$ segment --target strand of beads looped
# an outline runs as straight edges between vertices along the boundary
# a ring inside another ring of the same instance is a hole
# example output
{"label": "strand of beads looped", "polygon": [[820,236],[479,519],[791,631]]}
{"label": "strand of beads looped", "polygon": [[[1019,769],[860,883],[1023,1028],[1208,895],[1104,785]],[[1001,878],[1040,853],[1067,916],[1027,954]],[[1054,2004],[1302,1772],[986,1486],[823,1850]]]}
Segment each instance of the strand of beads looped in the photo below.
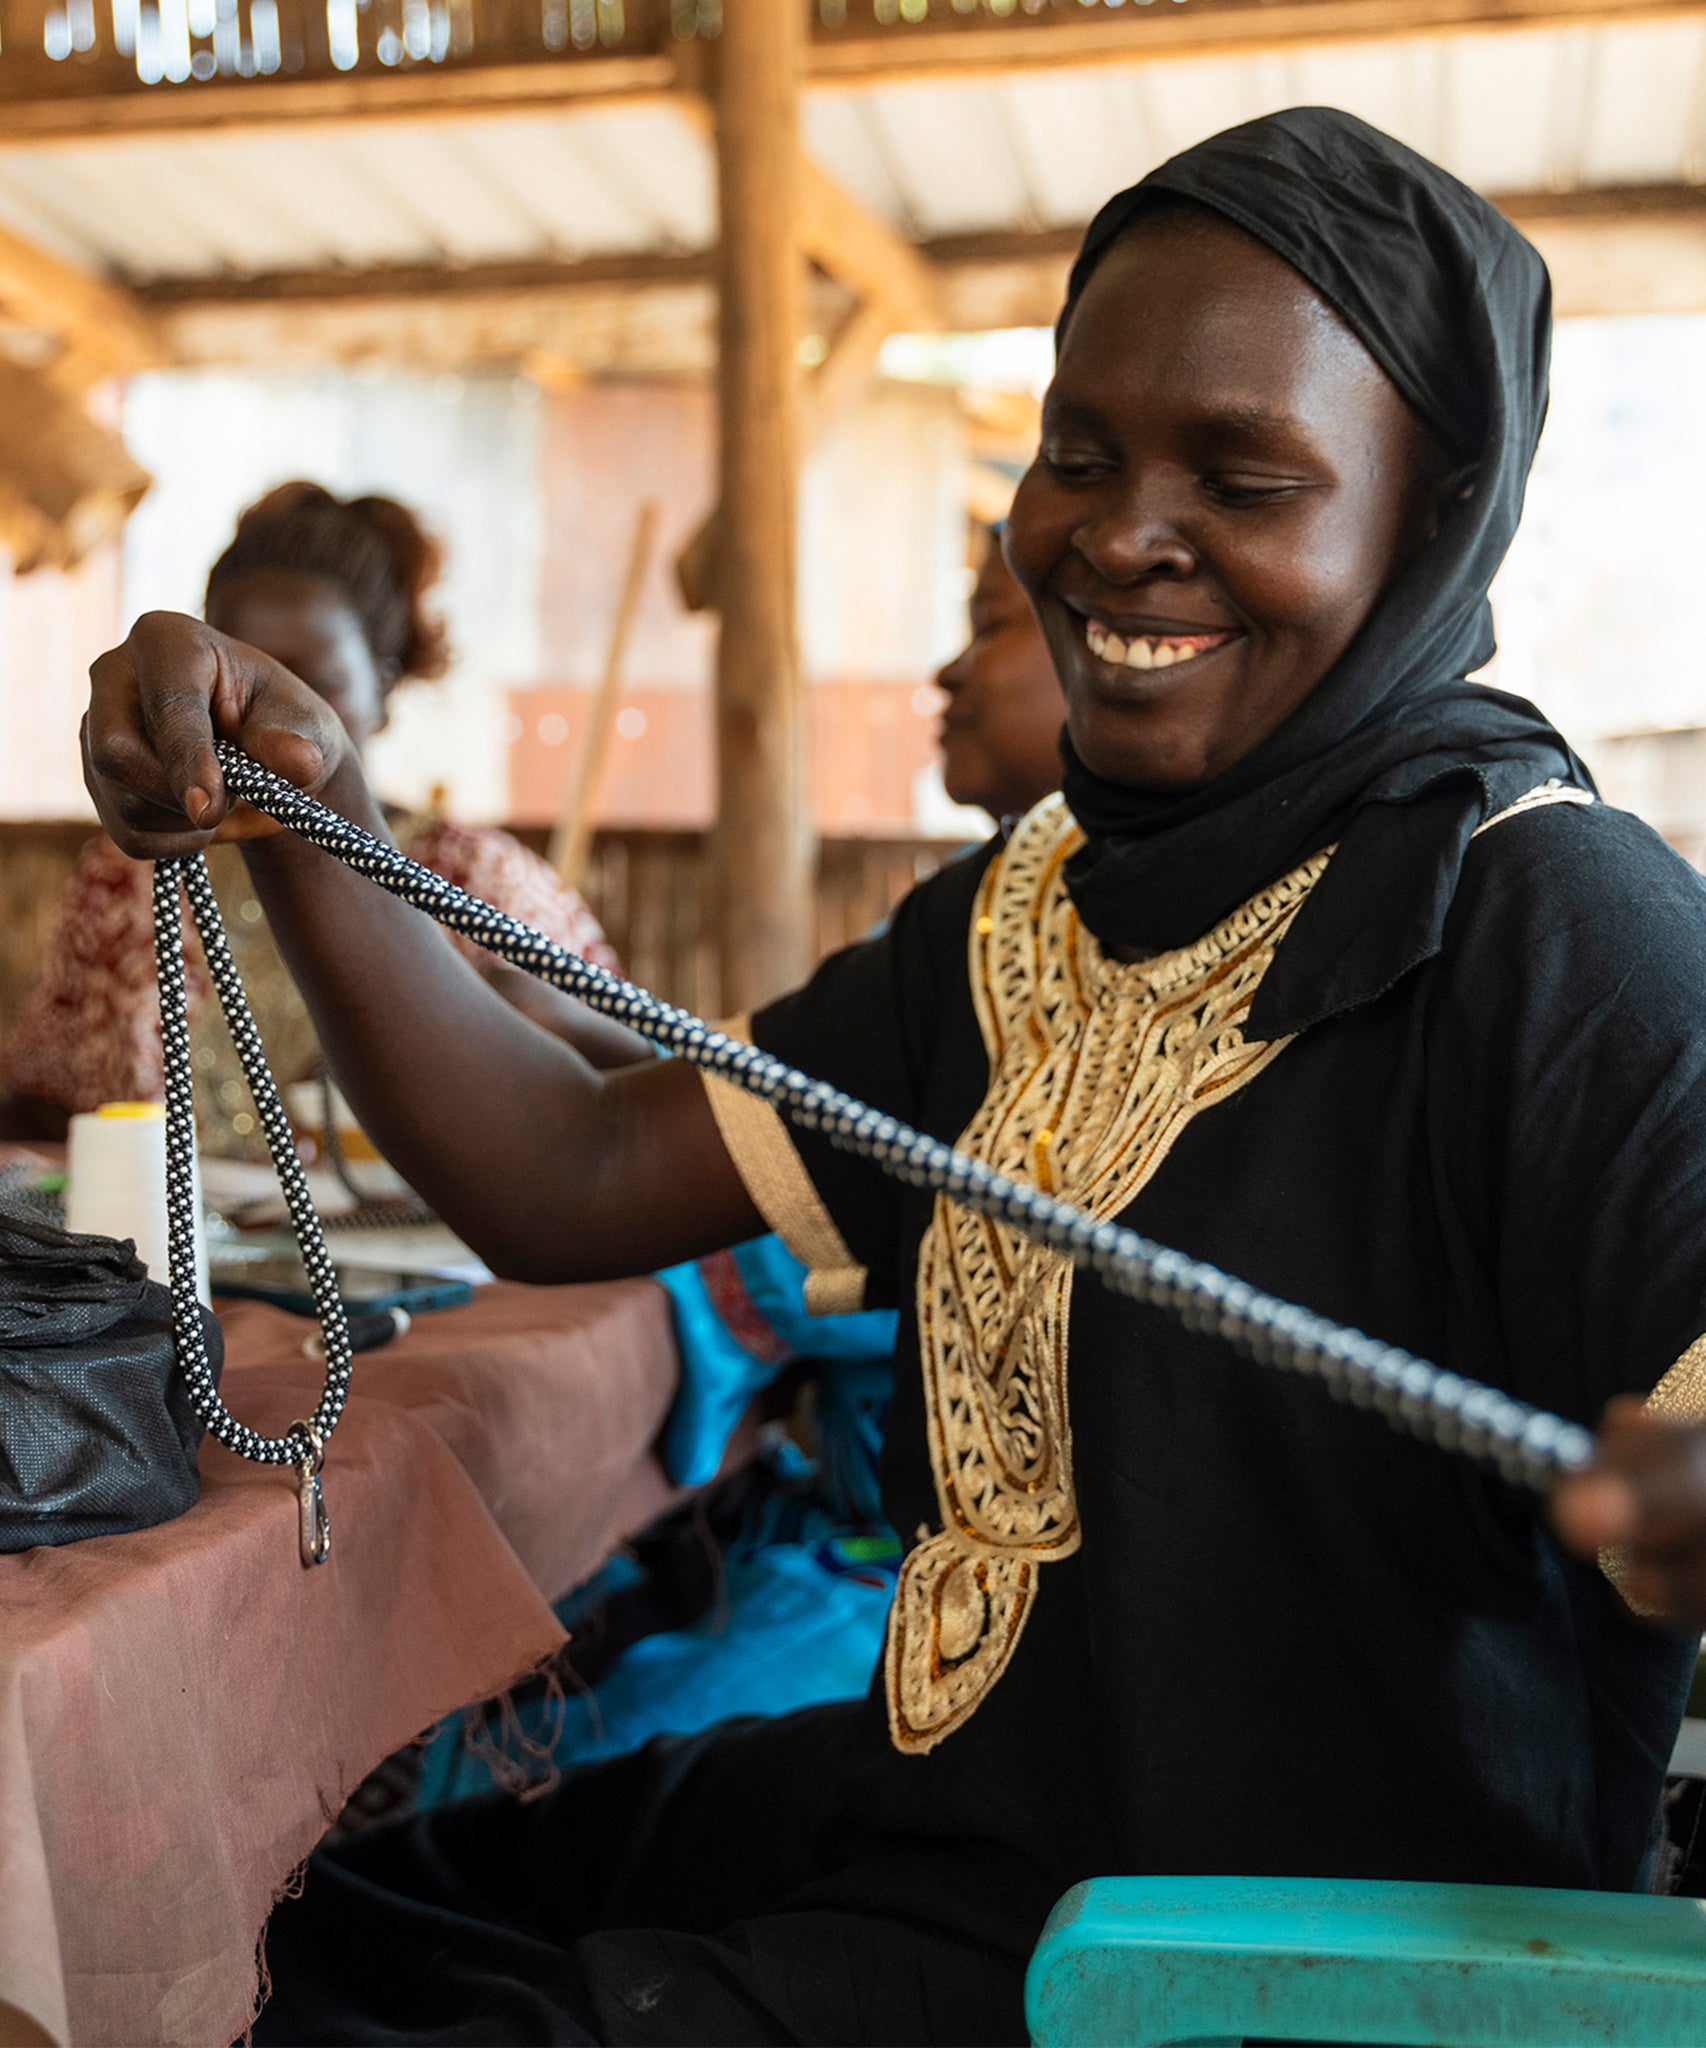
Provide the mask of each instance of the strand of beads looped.
{"label": "strand of beads looped", "polygon": [[790,1120],[912,1185],[930,1188],[1068,1256],[1118,1292],[1176,1315],[1190,1328],[1213,1334],[1263,1365],[1317,1377],[1334,1396],[1378,1413],[1396,1429],[1496,1469],[1511,1483],[1542,1489],[1592,1457],[1592,1435],[1580,1426],[1273,1296],[1216,1269],[1020,1183],[935,1139],[593,965],[435,874],[301,792],[226,743],[217,749],[229,789],[325,852],[460,935],[646,1036],[659,1047],[766,1100]]}
{"label": "strand of beads looped", "polygon": [[[319,1503],[319,1469],[326,1443],[344,1409],[352,1374],[352,1354],[342,1301],[292,1132],[247,1003],[202,856],[158,860],[154,876],[155,947],[160,993],[166,1108],[168,1246],[176,1349],[191,1405],[211,1435],[227,1448],[255,1462],[295,1466]],[[211,1365],[196,1295],[195,1135],[192,1063],[184,969],[180,887],[187,898],[218,997],[263,1129],[316,1301],[326,1368],[321,1397],[311,1416],[279,1437],[266,1437],[238,1420],[223,1403]],[[328,1548],[323,1504],[319,1506],[316,1541],[302,1540],[303,1563],[323,1563]]]}

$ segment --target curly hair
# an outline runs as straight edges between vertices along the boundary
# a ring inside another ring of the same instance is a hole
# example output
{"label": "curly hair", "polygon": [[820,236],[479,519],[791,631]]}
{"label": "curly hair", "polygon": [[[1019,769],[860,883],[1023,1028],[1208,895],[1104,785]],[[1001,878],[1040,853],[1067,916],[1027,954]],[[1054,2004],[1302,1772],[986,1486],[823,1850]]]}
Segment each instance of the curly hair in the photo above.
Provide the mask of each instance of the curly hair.
{"label": "curly hair", "polygon": [[448,635],[442,620],[425,609],[424,601],[442,570],[442,548],[405,506],[392,499],[374,494],[344,501],[312,481],[293,481],[277,486],[240,514],[234,538],[209,571],[206,602],[243,577],[269,570],[322,578],[335,583],[353,607],[386,689],[405,678],[429,679],[443,674],[449,663]]}

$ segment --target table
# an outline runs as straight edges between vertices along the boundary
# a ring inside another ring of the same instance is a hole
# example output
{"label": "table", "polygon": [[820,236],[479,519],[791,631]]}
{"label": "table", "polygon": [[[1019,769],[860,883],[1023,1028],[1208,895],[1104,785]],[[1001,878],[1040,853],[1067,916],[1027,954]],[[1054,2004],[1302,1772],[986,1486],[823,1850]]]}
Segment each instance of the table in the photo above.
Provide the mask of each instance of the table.
{"label": "table", "polygon": [[[223,2048],[242,2034],[256,1998],[258,1939],[271,1906],[357,1783],[385,1756],[456,1708],[500,1691],[564,1641],[549,1604],[677,1497],[652,1449],[679,1375],[666,1295],[653,1281],[558,1288],[484,1287],[469,1306],[421,1318],[397,1344],[357,1359],[351,1401],[328,1450],[325,1478],[333,1554],[318,1570],[299,1564],[295,1476],[204,1445],[200,1505],[160,1529],[0,1557],[0,2045],[42,2041],[96,2048],[158,2043]],[[311,1409],[321,1373],[300,1348],[312,1325],[267,1306],[228,1306],[225,1400],[240,1418],[271,1434]]]}

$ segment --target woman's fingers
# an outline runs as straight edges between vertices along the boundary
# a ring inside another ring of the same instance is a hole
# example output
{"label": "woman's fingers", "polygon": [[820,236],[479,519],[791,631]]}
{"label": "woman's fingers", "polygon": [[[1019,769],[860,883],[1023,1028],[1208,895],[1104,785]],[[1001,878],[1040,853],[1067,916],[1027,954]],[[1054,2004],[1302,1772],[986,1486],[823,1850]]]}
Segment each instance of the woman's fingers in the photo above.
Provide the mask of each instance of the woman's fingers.
{"label": "woman's fingers", "polygon": [[141,729],[180,811],[197,827],[211,830],[225,814],[225,793],[214,750],[213,699],[223,680],[214,636],[198,622],[176,614],[149,613],[136,620],[123,650],[129,659]]}
{"label": "woman's fingers", "polygon": [[1706,1627],[1706,1427],[1673,1423],[1645,1409],[1638,1399],[1625,1398],[1611,1405],[1602,1421],[1595,1464],[1561,1483],[1552,1497],[1552,1518],[1564,1542],[1585,1556],[1613,1547],[1622,1552],[1627,1565],[1622,1587],[1634,1604],[1663,1618]]}
{"label": "woman's fingers", "polygon": [[[215,739],[231,740],[298,787],[315,792],[328,780],[347,743],[342,727],[324,701],[266,655],[186,617],[156,612],[139,619],[123,646],[100,657],[91,669],[92,701],[84,726],[85,775],[103,820],[121,848],[141,858],[197,851],[227,820],[232,807],[214,749]],[[241,837],[252,827],[240,824],[233,829]]]}
{"label": "woman's fingers", "polygon": [[98,694],[80,728],[85,780],[105,829],[121,849],[137,858],[162,857],[197,851],[207,843],[207,833],[193,829],[141,727],[140,709],[132,709],[127,718],[116,709],[111,697]]}

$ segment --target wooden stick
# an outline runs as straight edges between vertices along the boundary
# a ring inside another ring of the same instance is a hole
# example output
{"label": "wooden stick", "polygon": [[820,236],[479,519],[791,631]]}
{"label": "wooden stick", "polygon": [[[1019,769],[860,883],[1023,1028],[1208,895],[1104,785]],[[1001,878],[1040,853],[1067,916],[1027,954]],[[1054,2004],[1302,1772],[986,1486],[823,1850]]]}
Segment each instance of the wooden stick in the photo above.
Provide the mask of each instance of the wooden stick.
{"label": "wooden stick", "polygon": [[577,887],[584,871],[592,833],[594,807],[614,731],[626,658],[643,586],[653,553],[659,516],[658,503],[649,500],[642,504],[636,519],[624,584],[614,619],[577,776],[551,839],[550,859],[560,882],[569,887]]}

